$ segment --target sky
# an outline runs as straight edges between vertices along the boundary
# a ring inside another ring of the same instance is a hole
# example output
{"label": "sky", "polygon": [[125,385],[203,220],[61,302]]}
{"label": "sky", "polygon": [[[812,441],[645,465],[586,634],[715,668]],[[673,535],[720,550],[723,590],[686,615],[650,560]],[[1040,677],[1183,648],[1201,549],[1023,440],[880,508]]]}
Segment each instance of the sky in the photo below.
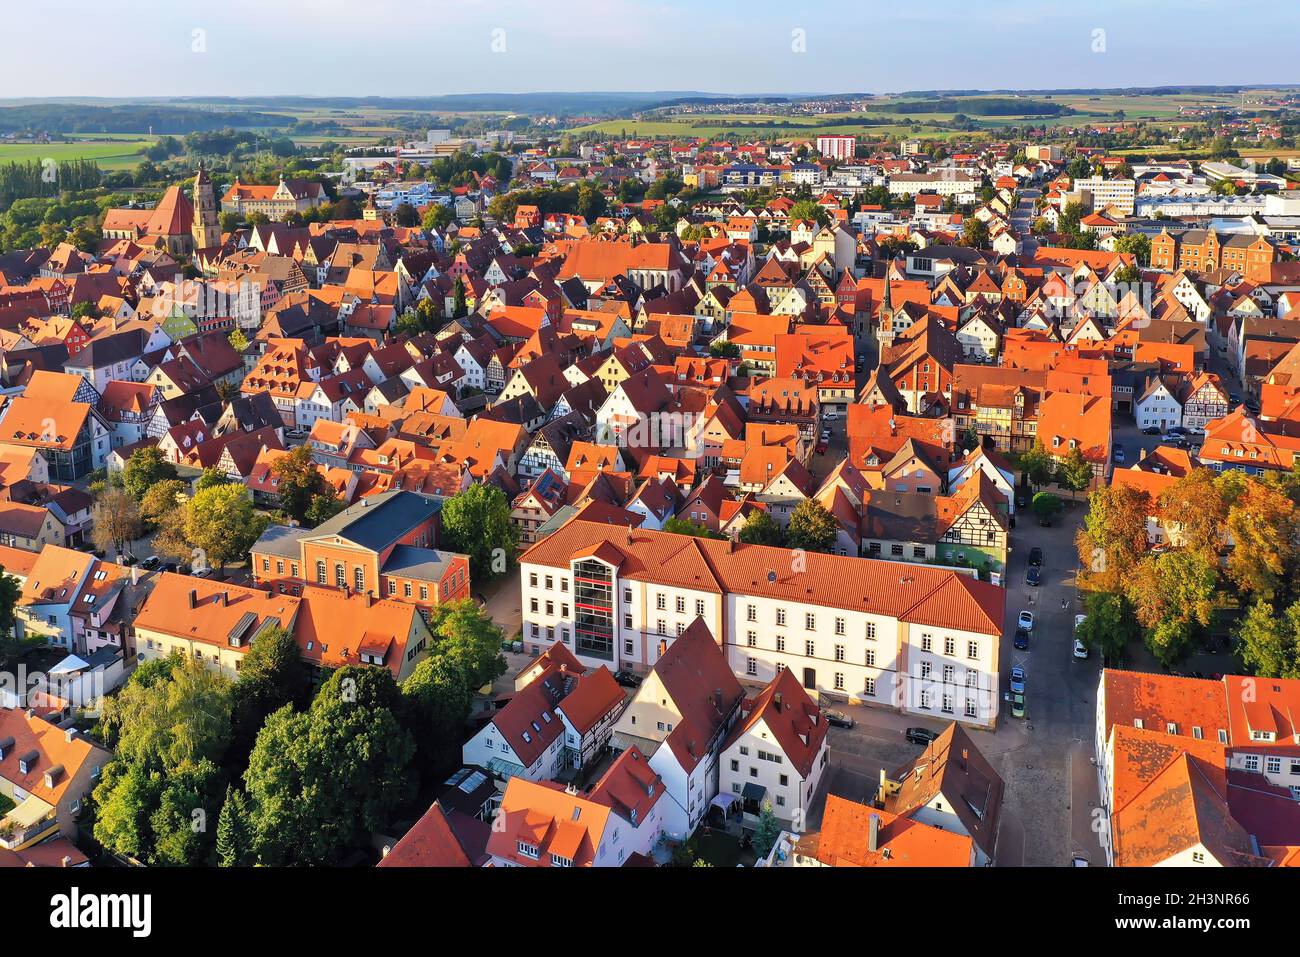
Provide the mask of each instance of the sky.
{"label": "sky", "polygon": [[4,20],[6,43],[0,62],[0,97],[337,95],[412,96],[481,92],[689,90],[718,93],[894,92],[925,89],[1004,89],[1300,83],[1295,56],[1300,29],[1300,5],[1288,0],[928,0],[911,4],[893,0],[530,0],[176,0],[60,0],[56,28],[51,30],[52,7],[27,0],[7,0]]}

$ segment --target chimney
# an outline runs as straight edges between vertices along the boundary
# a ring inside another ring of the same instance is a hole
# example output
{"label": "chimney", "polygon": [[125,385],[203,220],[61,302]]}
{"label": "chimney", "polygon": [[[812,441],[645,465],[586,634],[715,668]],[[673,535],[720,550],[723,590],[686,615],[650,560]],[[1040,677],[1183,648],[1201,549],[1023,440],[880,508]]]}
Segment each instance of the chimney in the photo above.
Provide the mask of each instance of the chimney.
{"label": "chimney", "polygon": [[667,644],[665,639],[661,639],[658,643],[657,652],[658,657],[663,657],[667,649]]}
{"label": "chimney", "polygon": [[374,595],[372,591],[367,591],[365,594],[365,607],[370,608],[374,601]]}
{"label": "chimney", "polygon": [[76,732],[75,727],[70,727],[65,730],[65,740],[67,743],[71,743],[75,740]]}
{"label": "chimney", "polygon": [[780,713],[782,706],[782,696],[781,692],[775,692],[773,696],[773,704],[777,713]]}
{"label": "chimney", "polygon": [[227,593],[225,591],[217,592],[216,599],[216,603],[221,606],[226,606],[228,597]]}
{"label": "chimney", "polygon": [[871,814],[869,818],[868,850],[873,853],[879,851],[879,834],[880,816],[877,814]]}
{"label": "chimney", "polygon": [[72,858],[66,855],[61,858],[60,863],[62,867],[67,868],[72,866]]}
{"label": "chimney", "polygon": [[188,593],[188,607],[191,609],[195,608],[197,603],[197,593],[195,589],[191,589]]}

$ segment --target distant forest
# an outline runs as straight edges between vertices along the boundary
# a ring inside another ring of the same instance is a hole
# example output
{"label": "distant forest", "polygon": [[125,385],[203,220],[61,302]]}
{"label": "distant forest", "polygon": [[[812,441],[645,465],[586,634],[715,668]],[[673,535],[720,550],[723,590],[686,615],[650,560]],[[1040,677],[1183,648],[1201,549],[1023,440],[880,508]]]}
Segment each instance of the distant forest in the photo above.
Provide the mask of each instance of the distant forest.
{"label": "distant forest", "polygon": [[155,134],[183,134],[217,130],[233,126],[246,127],[286,126],[293,122],[291,117],[251,111],[230,112],[153,105],[104,107],[54,103],[43,103],[0,108],[0,133],[38,132],[68,134],[99,133],[146,133],[151,127]]}
{"label": "distant forest", "polygon": [[871,110],[911,115],[917,114],[949,112],[980,116],[1015,116],[1019,115],[1056,116],[1071,114],[1075,110],[1061,104],[1042,101],[1012,98],[976,97],[960,97],[908,102],[894,102],[873,104]]}

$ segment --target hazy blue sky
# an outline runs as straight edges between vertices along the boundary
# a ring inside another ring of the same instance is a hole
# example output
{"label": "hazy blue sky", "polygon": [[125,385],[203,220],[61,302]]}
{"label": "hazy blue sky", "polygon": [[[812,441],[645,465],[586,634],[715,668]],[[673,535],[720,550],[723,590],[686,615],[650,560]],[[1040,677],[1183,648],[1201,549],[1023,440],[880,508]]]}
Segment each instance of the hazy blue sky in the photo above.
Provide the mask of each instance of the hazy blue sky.
{"label": "hazy blue sky", "polygon": [[[1300,6],[1290,0],[963,0],[832,2],[828,0],[453,0],[125,0],[64,0],[53,6],[25,0],[7,0],[4,13],[5,47],[0,62],[0,97],[33,96],[251,95],[264,94],[385,95],[566,90],[698,90],[714,92],[885,92],[909,89],[1069,87],[1300,82],[1295,56],[1300,32]],[[803,30],[804,52],[796,52],[795,30]],[[1094,52],[1100,29],[1105,51]]]}

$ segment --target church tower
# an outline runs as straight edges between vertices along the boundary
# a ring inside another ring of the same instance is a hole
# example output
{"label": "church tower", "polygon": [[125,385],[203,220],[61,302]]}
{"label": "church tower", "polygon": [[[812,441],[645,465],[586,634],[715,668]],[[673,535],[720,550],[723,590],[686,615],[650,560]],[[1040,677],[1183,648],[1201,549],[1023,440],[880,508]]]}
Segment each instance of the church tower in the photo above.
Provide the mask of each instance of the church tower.
{"label": "church tower", "polygon": [[202,162],[200,162],[193,186],[193,204],[194,210],[192,232],[196,251],[211,248],[221,245],[221,235],[213,186]]}

